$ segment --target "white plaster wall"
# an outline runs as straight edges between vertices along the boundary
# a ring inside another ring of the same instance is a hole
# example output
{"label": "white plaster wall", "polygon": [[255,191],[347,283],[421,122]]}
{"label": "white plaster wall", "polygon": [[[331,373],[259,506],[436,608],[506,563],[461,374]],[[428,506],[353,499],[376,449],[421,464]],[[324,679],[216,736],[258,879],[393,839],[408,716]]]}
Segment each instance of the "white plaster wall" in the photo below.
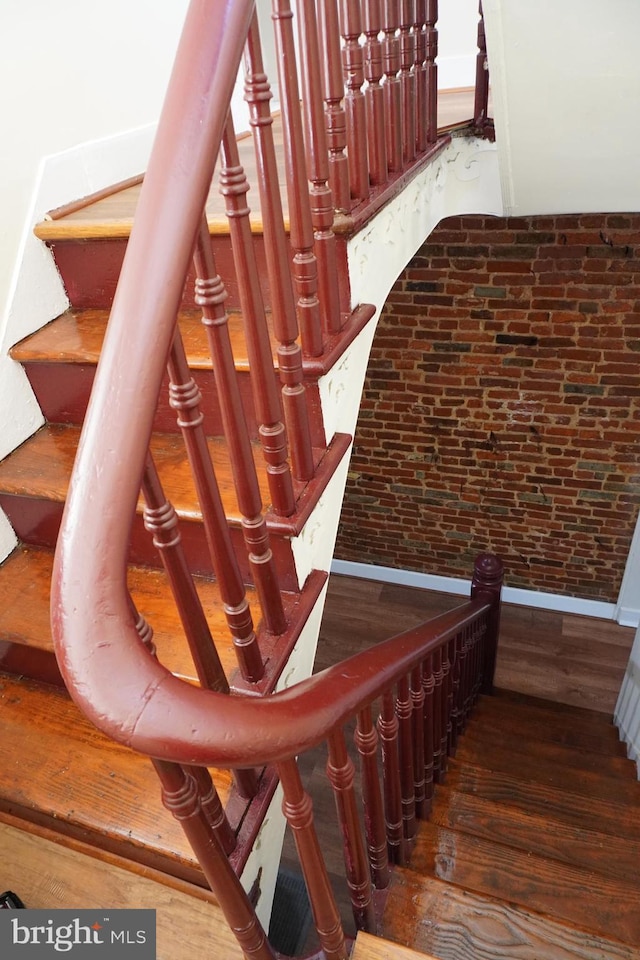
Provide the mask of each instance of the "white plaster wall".
{"label": "white plaster wall", "polygon": [[610,0],[605,8],[595,0],[484,0],[483,4],[496,131],[506,214],[574,213],[640,210],[640,179],[636,168],[640,133],[633,109],[640,97],[640,61],[636,44],[640,33],[640,4],[635,0]]}
{"label": "white plaster wall", "polygon": [[[46,0],[3,0],[0,39],[0,112],[3,146],[0,152],[0,424],[0,457],[20,443],[40,425],[42,418],[22,370],[7,357],[8,347],[56,315],[67,304],[57,274],[43,246],[32,237],[32,226],[49,208],[96,190],[116,180],[143,171],[150,139],[150,125],[157,120],[188,0],[164,4],[141,0],[133,4],[120,0],[99,4],[68,0],[51,3]],[[4,515],[0,520],[0,559],[7,555],[16,541]],[[120,139],[123,150],[112,150],[112,138]],[[44,157],[57,156],[45,169]],[[74,152],[80,143],[86,147]]]}
{"label": "white plaster wall", "polygon": [[475,86],[475,78],[477,46],[478,0],[443,0],[439,5],[438,34],[438,85],[440,89],[450,89]]}

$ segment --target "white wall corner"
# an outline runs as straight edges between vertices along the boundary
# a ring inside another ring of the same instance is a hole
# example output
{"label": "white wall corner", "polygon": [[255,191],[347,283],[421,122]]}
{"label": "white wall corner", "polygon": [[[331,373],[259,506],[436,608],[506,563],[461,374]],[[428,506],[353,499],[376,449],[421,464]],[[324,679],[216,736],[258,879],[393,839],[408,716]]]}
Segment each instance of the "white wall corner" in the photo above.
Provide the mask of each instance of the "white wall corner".
{"label": "white wall corner", "polygon": [[639,513],[634,531],[616,607],[615,618],[620,625],[638,627],[640,623],[640,515]]}
{"label": "white wall corner", "polygon": [[638,768],[638,776],[640,780],[640,626],[636,633],[629,661],[614,713],[614,722],[618,728],[621,740],[626,744],[628,757],[636,761]]}

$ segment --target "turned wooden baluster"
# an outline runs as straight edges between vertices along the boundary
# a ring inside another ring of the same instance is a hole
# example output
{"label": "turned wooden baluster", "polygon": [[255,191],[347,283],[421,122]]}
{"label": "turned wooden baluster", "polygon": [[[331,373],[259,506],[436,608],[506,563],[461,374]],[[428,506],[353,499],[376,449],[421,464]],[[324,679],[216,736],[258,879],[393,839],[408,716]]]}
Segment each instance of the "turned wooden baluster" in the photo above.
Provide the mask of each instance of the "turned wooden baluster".
{"label": "turned wooden baluster", "polygon": [[274,512],[282,516],[290,516],[295,510],[295,500],[290,469],[287,460],[287,443],[277,382],[251,230],[247,196],[249,185],[240,160],[231,114],[229,114],[221,146],[222,166],[220,176],[220,191],[224,196],[239,292],[250,368],[254,404],[259,425],[259,436],[267,467],[267,478]]}
{"label": "turned wooden baluster", "polygon": [[469,691],[471,679],[472,668],[470,662],[470,654],[472,643],[472,632],[470,628],[464,630],[460,652],[460,679],[459,702],[458,733],[460,734],[464,731],[468,714],[469,706]]}
{"label": "turned wooden baluster", "polygon": [[452,684],[450,650],[449,642],[445,642],[442,647],[443,676],[442,691],[442,705],[441,751],[440,749],[441,763],[442,781],[444,781],[448,765],[448,755],[449,735],[451,720],[452,692]]}
{"label": "turned wooden baluster", "polygon": [[292,759],[278,763],[277,768],[284,794],[283,811],[292,831],[307,889],[315,925],[326,960],[346,960],[348,952],[337,906],[333,894],[314,825],[312,803],[310,798],[303,788],[296,761]]}
{"label": "turned wooden baluster", "polygon": [[484,553],[479,555],[475,562],[471,591],[472,599],[490,603],[491,607],[487,620],[487,632],[484,642],[484,662],[482,666],[483,680],[481,690],[482,694],[490,694],[493,689],[500,621],[501,608],[500,604],[504,570],[502,562],[499,558],[491,554]]}
{"label": "turned wooden baluster", "polygon": [[341,828],[343,843],[345,869],[356,928],[371,932],[375,932],[375,916],[372,897],[372,888],[364,842],[361,831],[354,789],[354,766],[348,754],[342,729],[332,732],[328,739],[328,752],[327,775],[333,789],[338,819]]}
{"label": "turned wooden baluster", "polygon": [[383,694],[381,711],[378,721],[378,730],[380,738],[383,767],[383,780],[387,839],[390,860],[401,865],[406,864],[407,860],[405,845],[403,841],[403,825],[400,780],[400,758],[398,740],[398,720],[396,716],[393,694],[390,690]]}
{"label": "turned wooden baluster", "polygon": [[434,792],[434,699],[435,681],[433,673],[433,658],[430,654],[424,662],[423,667],[424,711],[424,746],[425,788],[425,817],[431,812]]}
{"label": "turned wooden baluster", "polygon": [[[208,770],[202,767],[189,767],[187,775],[193,777],[197,793],[198,801],[200,808],[200,819],[214,834],[226,855],[230,854],[236,847],[236,838],[227,818]],[[152,655],[156,658],[156,649],[153,640],[153,630],[145,619],[137,610],[130,595],[129,601],[135,620],[135,627],[142,642]],[[151,760],[162,782],[164,768],[158,766],[156,760]],[[249,781],[254,779],[252,771],[240,771],[249,774]],[[184,770],[180,765],[174,764],[176,771]]]}
{"label": "turned wooden baluster", "polygon": [[304,356],[309,357],[319,356],[323,349],[322,332],[318,294],[318,272],[309,199],[304,148],[304,139],[296,63],[293,17],[289,0],[272,0],[272,17],[274,24],[278,66],[280,104],[281,108],[290,228],[290,241],[294,256],[291,264],[297,300],[296,308]]}
{"label": "turned wooden baluster", "polygon": [[[171,503],[167,500],[152,457],[148,453],[142,485],[145,507],[143,514],[145,528],[152,534],[154,545],[158,550],[169,581],[200,683],[203,687],[224,693],[229,693],[229,685],[221,664],[182,546],[177,514]],[[217,519],[223,524],[212,560],[215,570],[220,569],[222,578],[219,585],[226,617],[233,639],[240,670],[245,675],[258,651],[243,584],[239,579],[240,602],[237,607],[223,600],[236,585],[231,576],[235,556],[224,551],[225,536],[228,541],[228,529],[223,515]],[[258,781],[253,770],[237,771],[234,777],[239,792],[246,797],[255,796]],[[261,666],[261,658],[256,662]],[[248,648],[249,656],[244,655]]]}
{"label": "turned wooden baluster", "polygon": [[303,111],[306,132],[305,141],[306,145],[307,175],[310,182],[311,215],[314,231],[315,249],[318,266],[318,281],[321,323],[324,333],[330,335],[339,333],[342,326],[338,282],[337,256],[335,236],[333,232],[334,202],[329,183],[329,167],[322,92],[315,0],[297,0],[297,14]]}
{"label": "turned wooden baluster", "polygon": [[413,32],[415,17],[415,11],[414,0],[401,0],[400,40],[401,60],[401,70],[400,77],[402,93],[403,158],[405,163],[409,163],[415,156],[416,142],[416,121],[415,116],[416,100],[415,77],[413,71],[415,56],[415,38]]}
{"label": "turned wooden baluster", "polygon": [[441,755],[442,733],[442,702],[443,698],[442,685],[443,676],[442,661],[442,650],[439,646],[433,653],[432,660],[432,668],[434,681],[433,702],[433,746],[434,780],[437,783],[441,782],[442,759]]}
{"label": "turned wooden baluster", "polygon": [[427,130],[428,100],[428,85],[426,61],[427,57],[426,51],[427,41],[425,29],[426,17],[426,0],[415,0],[414,38],[415,42],[415,50],[414,69],[416,100],[416,148],[418,153],[425,151],[428,143]]}
{"label": "turned wooden baluster", "polygon": [[351,195],[356,200],[366,199],[369,195],[369,170],[367,150],[367,122],[364,89],[364,58],[360,40],[362,25],[359,0],[340,0],[341,27],[343,39],[342,58],[346,92],[344,105],[347,125],[348,156],[351,188]]}
{"label": "turned wooden baluster", "polygon": [[190,373],[181,338],[176,331],[168,361],[170,404],[177,412],[177,421],[182,431],[191,466],[201,511],[209,551],[224,605],[225,615],[234,639],[234,645],[242,674],[249,681],[256,682],[264,675],[264,667],[241,575],[233,548],[203,426],[203,417],[200,407],[200,393]]}
{"label": "turned wooden baluster", "polygon": [[482,5],[480,1],[479,8],[479,19],[477,33],[477,43],[478,51],[476,59],[475,91],[474,106],[474,125],[481,128],[487,122],[488,116],[489,79],[486,40]]}
{"label": "turned wooden baluster", "polygon": [[424,717],[425,694],[422,682],[422,670],[420,665],[412,670],[410,684],[410,694],[412,706],[413,752],[415,812],[418,818],[425,819],[427,814],[425,783],[425,767],[424,758],[425,754],[424,735],[425,715]]}
{"label": "turned wooden baluster", "polygon": [[462,719],[461,698],[461,654],[464,641],[464,631],[459,631],[454,638],[454,649],[452,670],[451,674],[452,680],[452,704],[451,727],[449,743],[449,751],[451,756],[455,756],[458,741],[461,730]]}
{"label": "turned wooden baluster", "polygon": [[401,170],[403,162],[402,127],[402,88],[399,73],[401,65],[400,40],[396,34],[399,28],[399,12],[397,0],[383,0],[383,23],[384,39],[383,43],[385,80],[384,87],[386,116],[387,150],[389,170],[395,172]]}
{"label": "turned wooden baluster", "polygon": [[245,98],[249,106],[254,141],[262,216],[265,253],[271,293],[273,332],[278,343],[277,354],[280,380],[282,384],[282,400],[291,452],[293,472],[296,479],[306,482],[313,477],[314,467],[302,365],[302,353],[298,341],[298,329],[289,264],[290,255],[284,227],[273,133],[273,123],[269,106],[271,91],[268,79],[264,71],[257,15],[254,13],[245,48]]}
{"label": "turned wooden baluster", "polygon": [[253,908],[217,837],[208,828],[208,823],[203,813],[196,783],[191,772],[177,764],[156,760],[154,765],[163,785],[163,804],[180,822],[202,868],[208,883],[229,925],[248,960],[276,960],[276,956],[271,948]]}
{"label": "turned wooden baluster", "polygon": [[[195,249],[194,259],[197,276],[195,302],[202,310],[202,321],[206,329],[215,375],[215,382],[230,459],[239,509],[242,516],[242,529],[254,581],[257,590],[266,628],[269,632],[279,635],[287,628],[274,558],[269,543],[269,537],[262,509],[262,504],[248,430],[242,405],[229,335],[227,314],[224,305],[227,295],[221,279],[217,274],[206,220],[203,218]],[[240,573],[233,573],[234,590],[238,590],[236,576],[241,580]],[[249,629],[245,615],[244,630],[247,638]],[[224,570],[224,576],[229,575],[229,570]]]}
{"label": "turned wooden baluster", "polygon": [[350,208],[350,191],[348,159],[345,152],[347,143],[346,116],[343,104],[344,88],[342,73],[339,24],[337,0],[317,0],[320,41],[322,54],[321,61],[323,72],[323,94],[325,102],[325,124],[329,154],[329,181],[336,210],[347,212]]}
{"label": "turned wooden baluster", "polygon": [[377,757],[378,736],[373,725],[371,707],[367,707],[358,714],[356,731],[354,738],[360,757],[362,790],[366,834],[370,868],[374,886],[378,889],[386,888],[389,884],[390,876],[383,803],[378,772]]}
{"label": "turned wooden baluster", "polygon": [[427,82],[427,139],[429,143],[435,143],[437,139],[437,130],[438,126],[437,109],[438,80],[436,59],[438,51],[438,34],[436,26],[438,15],[438,0],[426,0],[426,60]]}
{"label": "turned wooden baluster", "polygon": [[367,128],[369,152],[370,182],[375,185],[386,183],[388,177],[384,104],[384,93],[381,83],[383,72],[383,61],[382,44],[378,37],[382,26],[381,9],[381,0],[363,0],[363,29],[366,37],[364,62],[367,85],[365,93],[367,112]]}
{"label": "turned wooden baluster", "polygon": [[[183,550],[176,512],[165,496],[153,459],[149,453],[143,477],[142,490],[146,505],[143,514],[145,528],[152,534],[154,546],[158,549],[171,589],[200,682],[209,689],[224,693],[229,693],[229,686],[197,592]],[[233,632],[236,623],[233,619],[231,626]]]}
{"label": "turned wooden baluster", "polygon": [[399,738],[400,775],[403,830],[403,835],[408,858],[416,831],[416,816],[414,788],[413,738],[412,707],[409,678],[405,676],[398,682],[395,708],[399,726]]}

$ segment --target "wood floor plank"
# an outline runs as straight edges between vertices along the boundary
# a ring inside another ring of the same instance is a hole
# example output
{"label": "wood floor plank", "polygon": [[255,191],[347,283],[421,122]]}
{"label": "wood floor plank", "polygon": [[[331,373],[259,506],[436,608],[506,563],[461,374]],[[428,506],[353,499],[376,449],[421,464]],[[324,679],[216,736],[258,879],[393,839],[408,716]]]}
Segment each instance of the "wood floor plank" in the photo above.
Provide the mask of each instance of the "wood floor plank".
{"label": "wood floor plank", "polygon": [[[0,490],[8,495],[41,498],[60,503],[65,501],[69,479],[75,458],[80,431],[78,426],[49,424],[43,427],[0,464]],[[150,446],[167,497],[172,503],[181,518],[198,521],[201,517],[193,481],[181,437],[174,434],[153,434]],[[209,438],[209,446],[227,519],[238,525],[241,520],[231,472],[226,444],[217,438]],[[270,498],[263,456],[258,446],[254,444],[254,454],[263,501],[269,504]],[[142,512],[143,503],[140,498],[137,511]]]}
{"label": "wood floor plank", "polygon": [[421,823],[411,865],[416,874],[435,877],[482,895],[516,903],[525,908],[609,938],[614,931],[616,939],[633,946],[640,942],[640,890],[635,886],[512,848],[426,823]]}
{"label": "wood floor plank", "polygon": [[[149,760],[108,739],[84,719],[64,691],[5,676],[0,679],[0,788],[2,809],[37,823],[54,826],[62,832],[197,883],[202,883],[202,875],[180,826],[162,805],[158,780]],[[231,788],[230,774],[223,771],[215,773],[215,782],[222,804],[226,804]]]}
{"label": "wood floor plank", "polygon": [[515,712],[503,698],[495,697],[481,697],[474,709],[473,716],[474,729],[509,729],[510,733],[514,733],[542,741],[549,741],[563,746],[605,755],[626,757],[625,745],[620,741],[617,728],[600,713],[595,714],[599,722],[588,727],[583,723],[569,717],[563,717],[552,711],[522,703]]}
{"label": "wood floor plank", "polygon": [[640,841],[584,829],[565,820],[556,820],[547,814],[527,812],[507,804],[489,801],[480,797],[455,791],[440,785],[437,790],[431,817],[432,822],[440,826],[466,833],[491,841],[499,837],[502,844],[515,847],[527,853],[553,859],[625,882],[640,886]]}
{"label": "wood floor plank", "polygon": [[434,960],[434,958],[423,953],[402,945],[359,931],[351,955],[351,960]]}
{"label": "wood floor plank", "polygon": [[0,848],[3,854],[2,877],[3,888],[14,889],[30,909],[122,909],[135,908],[156,910],[157,960],[191,960],[197,956],[213,956],[233,960],[242,960],[243,954],[213,898],[197,888],[186,884],[172,885],[159,881],[154,871],[135,873],[121,865],[94,858],[64,845],[0,823]]}
{"label": "wood floor plank", "polygon": [[[52,552],[42,548],[21,546],[0,567],[0,642],[23,645],[52,653],[53,643],[51,638],[49,605],[53,560]],[[133,566],[128,568],[128,585],[137,608],[154,630],[154,640],[160,661],[176,675],[194,680],[196,675],[178,612],[173,601],[166,575],[163,570]],[[226,676],[230,679],[237,668],[237,661],[227,625],[217,583],[202,577],[193,577]],[[246,587],[250,606],[256,608],[256,596],[254,587]]]}
{"label": "wood floor plank", "polygon": [[605,799],[591,796],[587,793],[574,793],[547,783],[540,783],[519,777],[516,772],[507,772],[475,766],[455,760],[450,760],[446,783],[450,789],[479,796],[487,800],[512,806],[526,813],[546,815],[579,828],[640,842],[640,807],[636,804],[631,807],[622,807],[616,797]]}
{"label": "wood floor plank", "polygon": [[549,740],[538,740],[531,736],[524,737],[505,724],[501,728],[497,726],[488,726],[475,722],[470,725],[460,742],[466,746],[473,744],[514,754],[518,753],[521,759],[526,759],[541,765],[566,769],[581,770],[624,780],[637,781],[636,765],[624,756],[614,756],[566,746]]}
{"label": "wood floor plank", "polygon": [[411,939],[415,947],[443,960],[640,960],[640,950],[558,921],[550,920],[510,902],[493,900],[435,879],[419,878],[412,870],[398,868],[395,872],[384,918],[383,935],[401,943]]}
{"label": "wood floor plank", "polygon": [[640,784],[636,781],[627,780],[577,768],[553,766],[538,758],[532,757],[513,749],[503,749],[495,745],[463,737],[459,741],[456,758],[459,763],[484,768],[494,773],[503,773],[528,781],[532,781],[580,795],[627,804],[632,808],[636,805],[640,810]]}
{"label": "wood floor plank", "polygon": [[[97,364],[101,350],[110,310],[94,308],[84,310],[70,309],[11,349],[11,357],[21,363],[56,362]],[[212,364],[205,328],[201,320],[201,311],[184,310],[179,314],[178,323],[190,369],[212,370]],[[227,318],[232,350],[237,370],[248,370],[248,364],[246,343],[241,314],[232,311]],[[278,365],[274,348],[274,368]]]}

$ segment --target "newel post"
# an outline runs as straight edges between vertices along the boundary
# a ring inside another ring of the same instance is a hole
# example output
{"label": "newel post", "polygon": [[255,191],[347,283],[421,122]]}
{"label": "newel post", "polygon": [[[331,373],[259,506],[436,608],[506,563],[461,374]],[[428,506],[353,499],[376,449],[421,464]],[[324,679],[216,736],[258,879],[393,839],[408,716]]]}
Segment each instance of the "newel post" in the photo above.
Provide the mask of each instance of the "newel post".
{"label": "newel post", "polygon": [[504,569],[502,561],[495,555],[488,553],[482,553],[476,558],[471,589],[471,599],[491,604],[491,608],[488,614],[486,635],[484,639],[484,659],[481,692],[485,694],[491,694],[493,690],[500,622],[501,597]]}

